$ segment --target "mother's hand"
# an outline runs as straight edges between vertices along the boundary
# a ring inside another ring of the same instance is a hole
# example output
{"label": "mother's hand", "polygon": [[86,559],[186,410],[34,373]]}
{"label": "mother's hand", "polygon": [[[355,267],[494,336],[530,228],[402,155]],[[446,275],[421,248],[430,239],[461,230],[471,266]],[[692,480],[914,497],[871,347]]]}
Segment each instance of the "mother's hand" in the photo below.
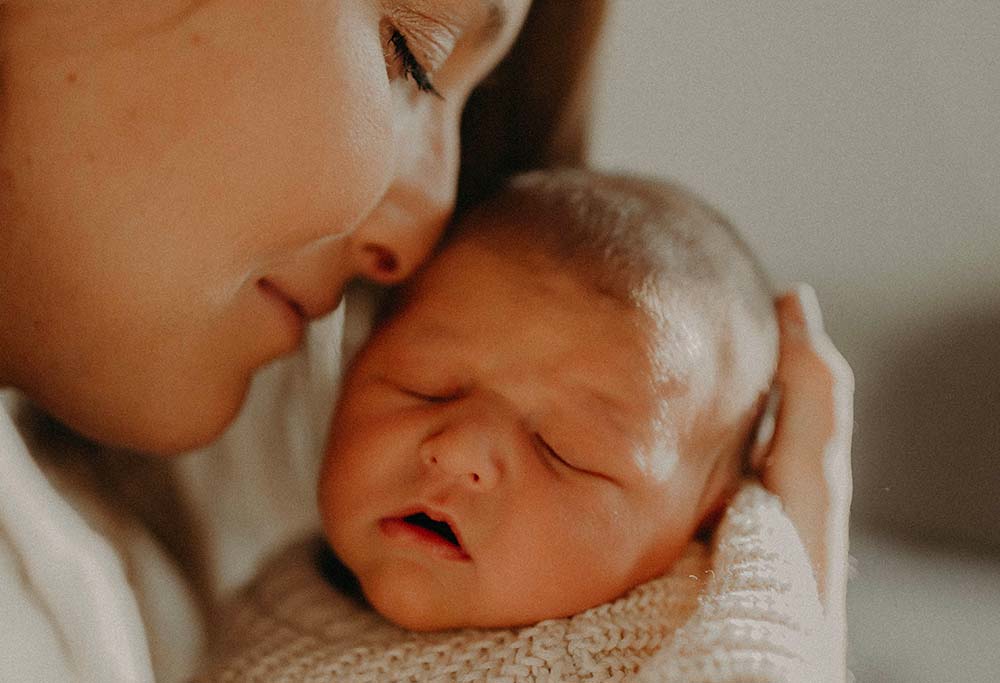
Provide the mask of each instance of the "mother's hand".
{"label": "mother's hand", "polygon": [[815,292],[807,285],[799,285],[791,292],[776,298],[780,332],[780,353],[776,381],[781,396],[772,444],[761,470],[763,485],[782,499],[786,511],[801,536],[814,568],[821,597],[829,619],[843,633],[845,623],[849,509],[852,492],[850,455],[853,420],[853,372],[824,331]]}

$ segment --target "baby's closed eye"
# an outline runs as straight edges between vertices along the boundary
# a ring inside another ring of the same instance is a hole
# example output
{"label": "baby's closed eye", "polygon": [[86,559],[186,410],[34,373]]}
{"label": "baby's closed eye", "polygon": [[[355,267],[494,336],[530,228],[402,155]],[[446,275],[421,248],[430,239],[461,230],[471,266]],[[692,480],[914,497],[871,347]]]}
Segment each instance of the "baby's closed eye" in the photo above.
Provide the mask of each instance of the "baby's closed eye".
{"label": "baby's closed eye", "polygon": [[400,384],[397,388],[403,394],[409,397],[428,403],[445,403],[453,401],[461,397],[461,392],[454,390],[438,390],[418,388],[411,388]]}
{"label": "baby's closed eye", "polygon": [[559,467],[577,474],[604,480],[614,484],[618,483],[616,480],[600,471],[586,467],[575,460],[573,456],[557,450],[549,444],[541,434],[535,433],[534,438],[548,464],[555,467]]}
{"label": "baby's closed eye", "polygon": [[566,468],[577,471],[582,473],[586,473],[586,471],[562,457],[545,439],[541,434],[535,433],[534,437],[544,456],[551,462],[561,465]]}
{"label": "baby's closed eye", "polygon": [[410,376],[402,376],[398,373],[391,375],[383,375],[375,377],[375,383],[385,390],[409,399],[413,399],[422,403],[439,404],[455,401],[465,395],[465,391],[455,382],[422,377],[415,379]]}

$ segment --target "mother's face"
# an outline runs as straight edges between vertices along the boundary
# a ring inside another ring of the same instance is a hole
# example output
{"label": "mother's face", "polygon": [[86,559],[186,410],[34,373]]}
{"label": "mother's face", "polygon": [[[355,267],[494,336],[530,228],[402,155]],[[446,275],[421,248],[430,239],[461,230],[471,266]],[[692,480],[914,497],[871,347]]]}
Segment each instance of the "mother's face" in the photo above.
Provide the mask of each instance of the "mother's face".
{"label": "mother's face", "polygon": [[0,382],[17,385],[58,417],[96,439],[164,452],[185,449],[217,435],[238,409],[255,368],[297,347],[305,321],[334,309],[348,280],[359,276],[387,282],[404,278],[423,259],[441,231],[453,204],[457,172],[459,116],[468,93],[508,49],[531,0],[163,0],[120,0],[45,2],[8,0],[0,17],[0,199]]}

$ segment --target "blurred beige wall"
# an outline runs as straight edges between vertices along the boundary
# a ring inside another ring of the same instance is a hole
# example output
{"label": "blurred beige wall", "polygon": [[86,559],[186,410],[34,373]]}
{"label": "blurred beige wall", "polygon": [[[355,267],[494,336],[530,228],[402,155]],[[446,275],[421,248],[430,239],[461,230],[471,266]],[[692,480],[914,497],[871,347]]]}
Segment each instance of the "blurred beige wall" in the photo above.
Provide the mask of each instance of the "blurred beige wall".
{"label": "blurred beige wall", "polygon": [[779,283],[805,280],[816,287],[832,335],[857,372],[854,526],[877,525],[926,540],[1000,553],[1000,2],[993,0],[943,2],[888,0],[872,2],[611,0],[611,15],[598,75],[595,160],[599,165],[671,176],[693,187],[721,207],[738,224]]}

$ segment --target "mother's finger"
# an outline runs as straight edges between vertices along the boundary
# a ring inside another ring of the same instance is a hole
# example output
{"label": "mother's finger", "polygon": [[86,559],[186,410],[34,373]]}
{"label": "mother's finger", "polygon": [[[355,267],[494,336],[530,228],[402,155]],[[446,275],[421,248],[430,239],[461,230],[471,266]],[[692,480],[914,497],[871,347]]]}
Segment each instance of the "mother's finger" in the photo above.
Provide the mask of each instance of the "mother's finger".
{"label": "mother's finger", "polygon": [[828,612],[834,618],[842,618],[846,600],[849,507],[852,491],[850,468],[850,447],[853,422],[853,375],[848,365],[824,332],[818,304],[813,289],[801,284],[791,293],[778,298],[776,303],[781,335],[781,348],[776,380],[782,394],[771,449],[761,474],[764,485],[782,499],[786,510],[801,535],[814,566],[818,584]]}

